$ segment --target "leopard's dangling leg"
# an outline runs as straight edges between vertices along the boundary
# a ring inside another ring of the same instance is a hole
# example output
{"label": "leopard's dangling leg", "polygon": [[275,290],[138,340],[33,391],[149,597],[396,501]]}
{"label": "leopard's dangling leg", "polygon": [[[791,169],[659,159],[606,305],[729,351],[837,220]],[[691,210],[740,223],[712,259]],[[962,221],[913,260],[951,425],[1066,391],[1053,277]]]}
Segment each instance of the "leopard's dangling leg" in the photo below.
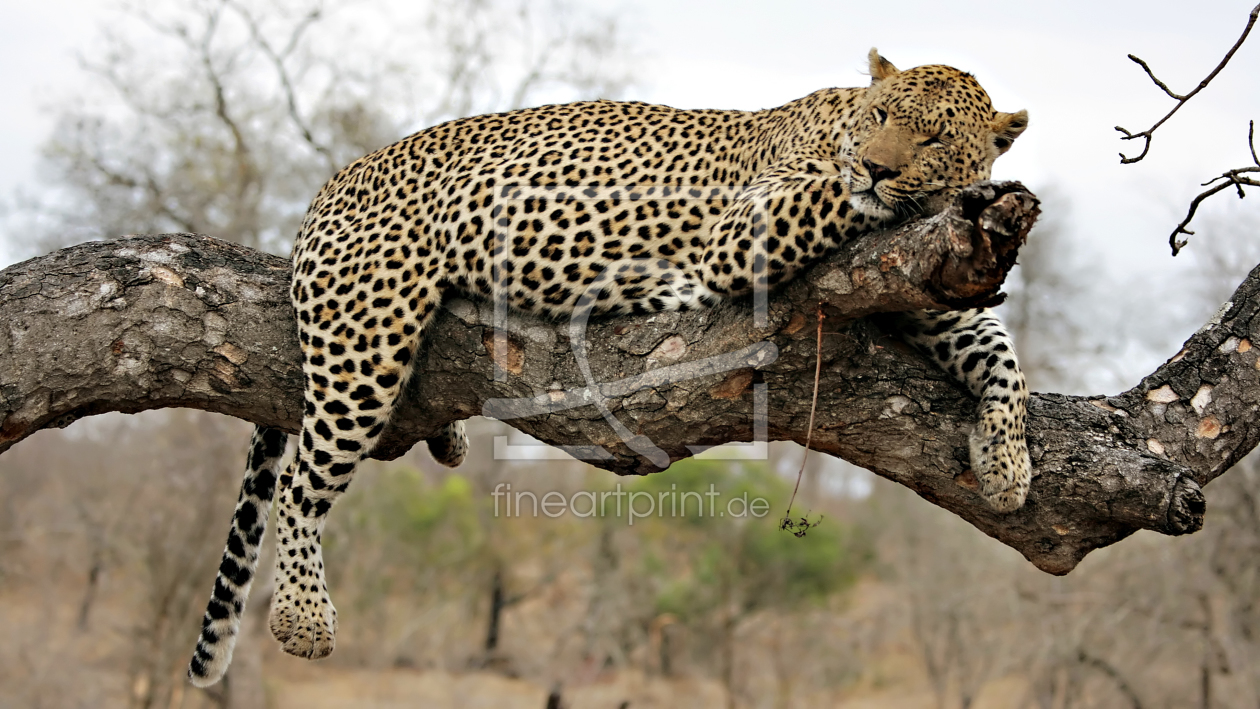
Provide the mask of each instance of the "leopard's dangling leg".
{"label": "leopard's dangling leg", "polygon": [[206,687],[220,680],[226,672],[231,660],[252,583],[257,571],[260,544],[265,531],[274,495],[279,466],[284,453],[287,437],[283,432],[259,426],[254,430],[245,475],[233,516],[227,543],[194,653],[188,668],[188,678],[195,686]]}
{"label": "leopard's dangling leg", "polygon": [[1030,485],[1032,473],[1025,433],[1026,412],[1029,393],[1012,342],[999,319],[989,310],[974,309],[965,311],[916,311],[899,314],[897,323],[906,339],[930,355],[937,364],[969,388],[980,400],[978,423],[969,438],[971,463],[983,496],[992,508],[1000,512],[1014,511],[1023,505]]}
{"label": "leopard's dangling leg", "polygon": [[306,384],[303,426],[297,453],[280,479],[277,497],[277,566],[268,626],[288,654],[315,660],[329,655],[335,646],[336,611],[328,595],[320,541],[329,510],[348,487],[359,462],[371,452],[388,421],[410,372],[423,330],[431,320],[438,301],[433,297],[425,301],[413,300],[406,311],[401,308],[372,310],[368,304],[348,306],[370,308],[363,318],[350,317],[350,324],[326,329],[318,318],[300,319],[299,330],[303,348]]}

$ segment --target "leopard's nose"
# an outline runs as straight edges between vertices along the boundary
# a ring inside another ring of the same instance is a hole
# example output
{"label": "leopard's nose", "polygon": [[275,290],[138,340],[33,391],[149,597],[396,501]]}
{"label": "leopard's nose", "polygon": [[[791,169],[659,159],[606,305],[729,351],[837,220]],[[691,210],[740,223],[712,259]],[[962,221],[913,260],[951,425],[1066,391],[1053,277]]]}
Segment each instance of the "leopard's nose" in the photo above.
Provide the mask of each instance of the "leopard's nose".
{"label": "leopard's nose", "polygon": [[901,172],[880,164],[869,159],[863,159],[862,163],[870,175],[872,180],[872,187],[882,180],[894,179],[899,176]]}

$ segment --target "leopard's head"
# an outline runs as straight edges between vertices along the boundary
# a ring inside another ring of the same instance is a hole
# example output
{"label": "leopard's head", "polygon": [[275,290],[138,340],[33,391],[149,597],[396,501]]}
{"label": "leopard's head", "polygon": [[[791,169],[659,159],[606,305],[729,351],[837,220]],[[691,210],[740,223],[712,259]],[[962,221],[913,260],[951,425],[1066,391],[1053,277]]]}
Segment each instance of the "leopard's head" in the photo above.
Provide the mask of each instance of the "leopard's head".
{"label": "leopard's head", "polygon": [[971,75],[949,66],[931,65],[900,71],[873,48],[869,54],[872,83],[839,139],[842,174],[850,190],[852,207],[860,212],[886,220],[921,213],[930,197],[989,178],[994,159],[1006,152],[1028,125],[1027,111],[1008,113],[994,111],[987,93]]}

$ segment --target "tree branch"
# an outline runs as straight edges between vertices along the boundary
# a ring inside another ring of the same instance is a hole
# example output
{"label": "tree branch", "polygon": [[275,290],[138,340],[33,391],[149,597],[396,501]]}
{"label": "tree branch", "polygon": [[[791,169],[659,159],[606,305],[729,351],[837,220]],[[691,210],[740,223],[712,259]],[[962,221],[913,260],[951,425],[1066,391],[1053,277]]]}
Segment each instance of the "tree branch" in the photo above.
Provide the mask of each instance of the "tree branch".
{"label": "tree branch", "polygon": [[1116,125],[1115,130],[1124,134],[1123,140],[1130,140],[1141,137],[1145,141],[1142,153],[1132,159],[1120,154],[1122,164],[1130,164],[1142,160],[1149,150],[1154,131],[1173,116],[1185,103],[1208,85],[1228,63],[1247,37],[1260,15],[1260,4],[1249,13],[1249,19],[1240,37],[1210,74],[1206,77],[1189,93],[1182,95],[1173,92],[1165,83],[1158,79],[1145,61],[1132,54],[1127,55],[1131,60],[1140,65],[1155,84],[1169,96],[1179,101],[1168,113],[1150,128],[1139,133],[1133,133],[1122,127]]}
{"label": "tree branch", "polygon": [[258,21],[245,5],[237,2],[229,3],[245,23],[255,44],[271,62],[275,70],[286,100],[288,116],[306,143],[323,157],[329,175],[337,173],[338,166],[330,148],[316,139],[307,123],[303,118],[297,104],[297,96],[285,60],[296,48],[305,32],[322,17],[323,7],[319,5],[309,11],[294,25],[284,48],[280,52],[272,47]]}
{"label": "tree branch", "polygon": [[1078,651],[1078,661],[1083,665],[1095,668],[1114,682],[1117,688],[1128,700],[1132,709],[1142,709],[1143,705],[1133,687],[1127,682],[1122,674],[1111,664],[1101,658],[1088,654],[1083,649]]}
{"label": "tree branch", "polygon": [[[1130,140],[1141,137],[1145,141],[1142,153],[1133,159],[1120,154],[1122,165],[1140,162],[1148,153],[1154,131],[1167,121],[1188,101],[1211,82],[1228,63],[1243,43],[1260,16],[1260,4],[1249,13],[1249,19],[1241,35],[1214,70],[1191,91],[1183,96],[1174,92],[1164,83],[1158,79],[1145,61],[1135,55],[1129,54],[1130,59],[1141,66],[1152,81],[1169,96],[1179,101],[1172,110],[1147,130],[1136,134],[1116,125],[1116,130],[1124,134],[1121,140]],[[1254,179],[1240,176],[1244,173],[1260,171],[1260,160],[1256,156],[1254,145],[1254,120],[1249,125],[1248,145],[1253,159],[1257,166],[1230,170],[1202,184],[1207,185],[1224,178],[1225,182],[1201,193],[1193,200],[1183,221],[1177,225],[1168,240],[1174,257],[1188,242],[1177,238],[1180,234],[1193,235],[1187,228],[1202,201],[1232,185],[1236,188],[1240,199],[1245,197],[1243,185],[1260,186]]]}
{"label": "tree branch", "polygon": [[[987,183],[968,188],[943,214],[865,237],[772,295],[760,324],[741,302],[706,311],[610,319],[591,324],[586,334],[588,364],[599,384],[590,389],[575,360],[568,327],[513,314],[496,324],[493,305],[452,300],[433,325],[414,377],[374,456],[391,460],[450,420],[491,414],[546,442],[595,457],[592,464],[626,475],[658,471],[646,443],[672,461],[728,441],[805,440],[815,369],[814,314],[820,303],[834,331],[823,338],[821,384],[813,447],[870,469],[964,518],[1052,574],[1067,573],[1091,550],[1113,543],[1142,528],[1175,535],[1199,529],[1205,512],[1201,488],[1248,452],[1260,438],[1260,372],[1252,339],[1260,321],[1260,272],[1253,272],[1219,317],[1188,341],[1183,351],[1133,389],[1113,397],[1033,396],[1028,429],[1036,477],[1026,507],[1005,516],[988,510],[968,469],[967,435],[974,423],[976,404],[951,378],[863,315],[928,307],[965,307],[991,303],[1037,213],[1037,200],[1016,183]],[[215,411],[295,433],[299,427],[302,377],[288,290],[288,261],[207,237],[172,233],[84,244],[0,271],[0,354],[9,365],[0,369],[0,453],[35,431],[96,413],[180,406]],[[634,437],[628,444],[590,403],[597,393]]]}
{"label": "tree branch", "polygon": [[[1196,232],[1186,229],[1194,217],[1200,204],[1209,197],[1232,186],[1236,188],[1239,199],[1245,198],[1244,185],[1251,186],[1260,186],[1260,181],[1244,176],[1245,173],[1260,173],[1260,163],[1255,167],[1249,167],[1230,170],[1201,184],[1207,186],[1220,180],[1224,181],[1202,192],[1193,199],[1188,209],[1187,215],[1175,228],[1169,239],[1169,244],[1172,249],[1172,255],[1176,256],[1179,252],[1188,242],[1176,238],[1181,234],[1192,235]],[[1249,138],[1254,136],[1254,122],[1252,122],[1252,131]],[[1254,159],[1254,146],[1250,141]]]}

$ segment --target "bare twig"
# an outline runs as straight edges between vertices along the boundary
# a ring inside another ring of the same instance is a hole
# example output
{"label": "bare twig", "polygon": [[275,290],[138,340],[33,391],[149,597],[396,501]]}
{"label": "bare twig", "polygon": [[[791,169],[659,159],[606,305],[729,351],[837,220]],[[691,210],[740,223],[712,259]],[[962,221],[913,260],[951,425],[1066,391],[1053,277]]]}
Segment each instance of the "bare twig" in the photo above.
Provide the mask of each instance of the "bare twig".
{"label": "bare twig", "polygon": [[1206,186],[1220,180],[1224,181],[1201,193],[1191,202],[1187,215],[1177,226],[1171,235],[1169,241],[1173,256],[1176,256],[1187,243],[1184,239],[1180,240],[1176,237],[1181,234],[1192,235],[1196,233],[1186,228],[1195,215],[1198,207],[1205,199],[1232,186],[1236,188],[1240,199],[1245,197],[1243,186],[1260,186],[1260,182],[1242,175],[1245,173],[1260,172],[1260,166],[1230,170],[1202,184]]}
{"label": "bare twig", "polygon": [[165,216],[173,222],[187,231],[194,233],[197,229],[197,225],[191,218],[177,213],[169,204],[155,177],[147,167],[141,168],[144,178],[142,182],[136,178],[110,168],[99,154],[89,153],[84,158],[91,167],[111,184],[131,189],[140,189],[148,193],[150,198],[149,203],[155,213]]}
{"label": "bare twig", "polygon": [[[531,92],[540,84],[552,78],[549,71],[553,54],[556,49],[573,41],[563,17],[559,15],[560,25],[556,37],[545,37],[540,52],[535,52],[534,29],[532,22],[524,22],[524,41],[525,48],[521,56],[529,68],[518,83],[508,104],[511,109],[524,107]],[[522,4],[521,9],[522,18],[528,15],[528,4]]]}
{"label": "bare twig", "polygon": [[785,520],[790,518],[792,508],[808,459],[814,428],[821,374],[822,358],[822,350],[823,322],[826,316],[821,302],[816,307],[816,316],[817,320],[815,370],[812,401],[806,435],[805,449],[797,479],[785,515]]}
{"label": "bare twig", "polygon": [[[1148,153],[1154,131],[1167,121],[1190,99],[1209,84],[1229,62],[1248,36],[1260,15],[1260,4],[1249,13],[1249,19],[1241,35],[1214,70],[1189,93],[1182,95],[1173,91],[1155,75],[1147,63],[1135,55],[1128,55],[1130,59],[1141,66],[1152,81],[1170,97],[1179,101],[1168,113],[1150,128],[1139,133],[1134,133],[1117,125],[1116,130],[1124,134],[1121,140],[1130,140],[1141,137],[1145,140],[1142,153],[1132,159],[1120,153],[1122,165],[1141,161]],[[1177,239],[1181,235],[1194,235],[1193,231],[1187,228],[1201,203],[1207,198],[1231,186],[1236,187],[1239,198],[1245,197],[1243,185],[1254,186],[1260,185],[1256,180],[1242,174],[1260,171],[1260,161],[1254,147],[1254,121],[1249,121],[1248,146],[1256,167],[1248,167],[1229,170],[1202,184],[1206,186],[1221,180],[1225,181],[1201,193],[1191,202],[1187,215],[1175,228],[1169,238],[1172,255],[1176,256],[1187,243],[1186,239]]]}
{"label": "bare twig", "polygon": [[287,43],[283,49],[278,51],[268,42],[257,20],[243,4],[232,2],[232,6],[245,22],[255,42],[272,63],[275,69],[286,99],[289,117],[306,142],[323,157],[329,174],[336,172],[338,165],[330,149],[315,138],[310,128],[302,117],[298,107],[296,93],[285,60],[295,49],[299,43],[303,34],[322,16],[323,10],[322,6],[317,6],[308,12],[293,28]]}
{"label": "bare twig", "polygon": [[187,43],[196,53],[214,95],[214,114],[232,135],[234,155],[238,180],[232,206],[232,216],[227,228],[230,237],[257,245],[257,220],[250,217],[256,212],[261,188],[261,175],[251,146],[241,125],[232,115],[224,79],[231,71],[235,58],[230,56],[226,59],[222,70],[216,66],[213,44],[219,30],[224,3],[207,13],[205,31],[199,39],[188,38]]}
{"label": "bare twig", "polygon": [[1248,144],[1253,160],[1257,167],[1260,167],[1260,159],[1257,155],[1254,143],[1254,120],[1250,120],[1249,125]]}
{"label": "bare twig", "polygon": [[1078,657],[1081,664],[1094,668],[1115,682],[1117,688],[1126,698],[1134,709],[1142,709],[1143,706],[1133,687],[1129,684],[1115,667],[1101,658],[1090,655],[1083,650],[1079,650]]}
{"label": "bare twig", "polygon": [[[441,70],[445,86],[442,97],[433,110],[428,112],[425,122],[430,123],[470,114],[473,110],[475,93],[479,87],[478,79],[494,64],[490,40],[494,29],[487,26],[482,6],[474,3],[460,6],[448,5],[436,7],[430,21],[442,30],[443,35],[438,40],[445,58]],[[459,15],[459,20],[444,26],[435,19],[442,11],[451,16]]]}
{"label": "bare twig", "polygon": [[1157,78],[1145,61],[1132,54],[1127,55],[1130,59],[1141,66],[1154,83],[1169,96],[1178,100],[1178,104],[1150,128],[1139,133],[1133,133],[1122,127],[1116,126],[1116,130],[1124,134],[1123,140],[1130,140],[1141,137],[1145,142],[1142,153],[1136,157],[1130,158],[1120,154],[1122,164],[1134,163],[1143,159],[1149,151],[1153,132],[1169,119],[1191,98],[1208,85],[1227,64],[1245,40],[1260,15],[1260,4],[1249,13],[1249,20],[1240,37],[1213,71],[1191,91],[1183,96],[1170,90],[1167,85]]}

